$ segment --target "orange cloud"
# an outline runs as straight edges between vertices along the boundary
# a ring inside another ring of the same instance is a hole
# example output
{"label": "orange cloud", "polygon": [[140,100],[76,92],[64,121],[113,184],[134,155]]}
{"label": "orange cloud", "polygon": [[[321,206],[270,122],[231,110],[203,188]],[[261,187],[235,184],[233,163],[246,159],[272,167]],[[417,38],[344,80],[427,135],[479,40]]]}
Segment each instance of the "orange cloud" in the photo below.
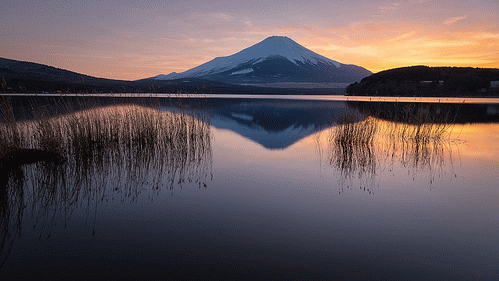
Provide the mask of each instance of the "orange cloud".
{"label": "orange cloud", "polygon": [[[332,59],[345,63],[361,65],[374,72],[396,67],[415,65],[444,66],[499,67],[499,33],[490,31],[479,26],[471,26],[457,31],[434,27],[429,28],[423,25],[405,23],[381,22],[366,22],[362,23],[354,23],[348,26],[332,29],[324,36],[324,31],[316,36],[312,35],[296,40],[315,51]],[[454,23],[463,19],[459,17],[447,21]],[[336,39],[330,39],[334,35]]]}
{"label": "orange cloud", "polygon": [[457,22],[467,19],[467,16],[462,16],[458,17],[454,17],[450,18],[445,21],[444,22],[445,25],[449,26]]}

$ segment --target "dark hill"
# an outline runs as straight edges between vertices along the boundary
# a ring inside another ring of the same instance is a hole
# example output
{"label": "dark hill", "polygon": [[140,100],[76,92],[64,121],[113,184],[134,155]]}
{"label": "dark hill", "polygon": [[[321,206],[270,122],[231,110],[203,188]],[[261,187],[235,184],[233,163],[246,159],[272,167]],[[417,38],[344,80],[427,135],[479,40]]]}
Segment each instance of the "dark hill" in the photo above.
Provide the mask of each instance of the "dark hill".
{"label": "dark hill", "polygon": [[37,63],[18,61],[4,58],[0,58],[0,93],[41,93],[45,92],[54,93],[164,93],[215,94],[333,94],[342,94],[344,89],[327,88],[323,89],[293,89],[257,87],[238,85],[197,78],[188,78],[169,80],[146,79],[134,81],[127,81],[99,78],[86,75]]}
{"label": "dark hill", "polygon": [[45,91],[52,92],[58,91],[65,92],[90,92],[99,89],[116,89],[129,87],[131,82],[127,81],[98,78],[54,67],[36,63],[0,58],[0,92],[41,92]]}
{"label": "dark hill", "polygon": [[19,79],[25,79],[47,81],[52,81],[83,84],[86,83],[95,85],[114,82],[115,83],[123,82],[123,81],[98,78],[81,74],[74,72],[45,65],[31,62],[18,61],[4,58],[0,58],[0,77],[3,76],[6,80]]}
{"label": "dark hill", "polygon": [[413,66],[386,70],[372,75],[363,79],[358,83],[354,83],[349,86],[346,91],[348,95],[390,96],[499,96],[499,89],[497,85],[499,78],[499,69],[494,69],[463,67],[439,67]]}

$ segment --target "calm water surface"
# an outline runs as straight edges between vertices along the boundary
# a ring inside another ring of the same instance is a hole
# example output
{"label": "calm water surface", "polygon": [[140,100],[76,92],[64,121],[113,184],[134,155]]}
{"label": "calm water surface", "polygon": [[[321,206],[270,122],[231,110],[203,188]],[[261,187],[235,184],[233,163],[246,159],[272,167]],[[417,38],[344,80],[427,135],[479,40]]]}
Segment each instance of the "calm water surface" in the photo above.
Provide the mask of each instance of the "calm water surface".
{"label": "calm water surface", "polygon": [[[93,126],[93,130],[118,133],[111,146],[105,141],[96,147],[65,141],[65,160],[2,165],[0,182],[1,204],[0,279],[73,279],[108,278],[131,279],[284,280],[499,280],[499,105],[486,103],[475,105],[456,104],[348,102],[344,101],[243,99],[162,100],[145,103],[131,98],[69,107],[47,118],[47,123],[21,117],[16,123],[25,138],[23,145],[36,146],[30,139],[41,139],[40,127],[66,128],[60,135],[84,126],[74,120],[118,120]],[[154,124],[154,136],[146,137],[143,124]],[[17,118],[28,109],[14,109]]]}

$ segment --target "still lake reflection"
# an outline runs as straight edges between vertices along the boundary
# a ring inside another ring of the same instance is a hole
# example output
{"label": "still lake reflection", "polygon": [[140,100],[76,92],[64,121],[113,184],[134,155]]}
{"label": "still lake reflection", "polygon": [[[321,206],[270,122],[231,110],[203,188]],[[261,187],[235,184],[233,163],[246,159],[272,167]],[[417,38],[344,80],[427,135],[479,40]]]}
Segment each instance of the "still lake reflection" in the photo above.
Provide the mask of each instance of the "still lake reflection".
{"label": "still lake reflection", "polygon": [[[288,280],[499,280],[499,167],[499,107],[495,105],[338,102],[313,100],[231,99],[118,99],[40,98],[36,100],[17,97],[2,101],[2,153],[0,187],[0,279],[114,278],[127,279]],[[26,161],[23,156],[54,150],[57,155],[43,154],[39,161]],[[32,104],[48,110],[31,113]],[[15,147],[32,149],[12,154]]]}

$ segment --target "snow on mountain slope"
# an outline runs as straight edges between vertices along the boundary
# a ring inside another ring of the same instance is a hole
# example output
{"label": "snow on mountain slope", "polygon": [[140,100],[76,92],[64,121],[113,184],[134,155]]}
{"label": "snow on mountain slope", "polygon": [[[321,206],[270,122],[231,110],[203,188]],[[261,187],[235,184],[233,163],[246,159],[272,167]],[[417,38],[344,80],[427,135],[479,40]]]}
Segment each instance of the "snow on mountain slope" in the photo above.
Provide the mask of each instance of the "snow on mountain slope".
{"label": "snow on mountain slope", "polygon": [[[321,76],[323,81],[327,73],[337,73],[333,75],[344,77],[345,75],[338,73],[355,71],[349,65],[345,65],[318,54],[304,47],[287,37],[281,36],[272,36],[256,44],[230,56],[216,58],[203,64],[181,73],[171,73],[167,75],[159,75],[151,78],[159,80],[167,80],[191,77],[205,78],[227,82],[239,82],[253,80],[258,76],[259,82],[263,81],[263,76],[270,77],[282,76],[285,81],[289,81],[295,79],[301,80],[299,76],[305,74],[307,80],[311,80],[315,76]],[[286,78],[283,73],[293,73],[294,76]],[[234,80],[236,76],[242,77],[238,81]],[[370,72],[364,69],[367,76]]]}
{"label": "snow on mountain slope", "polygon": [[159,75],[154,78],[161,80],[166,79],[175,79],[187,77],[196,77],[218,73],[232,69],[244,64],[255,64],[261,62],[268,57],[277,56],[283,57],[296,64],[298,62],[316,64],[320,62],[333,65],[340,67],[340,63],[313,52],[300,45],[288,37],[272,36],[262,41],[235,54],[224,57],[218,57],[208,62],[181,73],[172,73],[168,75]]}

